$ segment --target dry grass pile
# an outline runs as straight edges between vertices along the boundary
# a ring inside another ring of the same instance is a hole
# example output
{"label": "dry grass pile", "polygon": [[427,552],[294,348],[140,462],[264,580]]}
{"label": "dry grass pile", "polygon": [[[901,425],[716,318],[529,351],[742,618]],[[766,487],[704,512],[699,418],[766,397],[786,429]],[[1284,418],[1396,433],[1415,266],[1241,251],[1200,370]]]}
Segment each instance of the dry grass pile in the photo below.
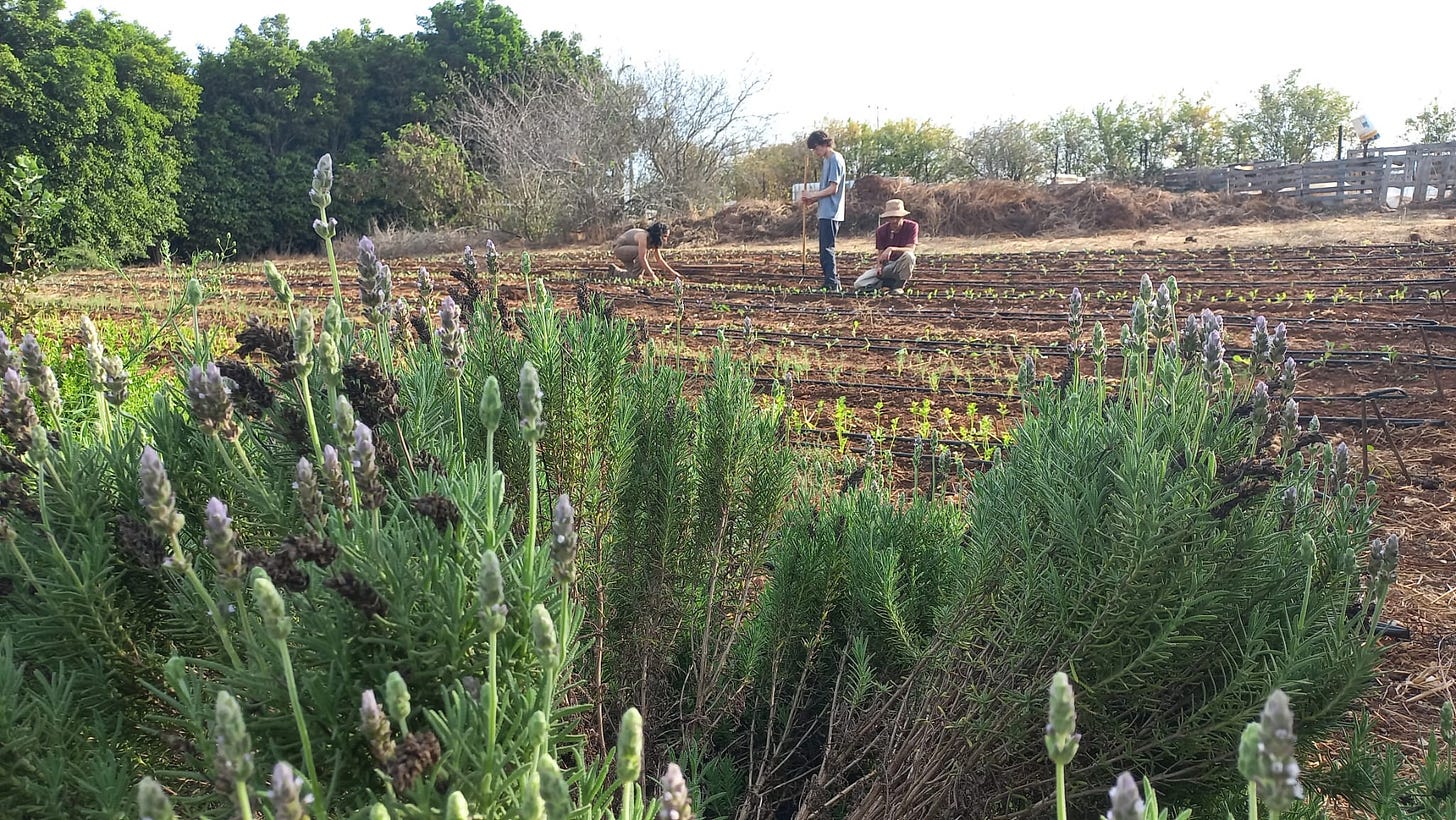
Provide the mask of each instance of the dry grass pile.
{"label": "dry grass pile", "polygon": [[[870,176],[857,180],[847,199],[844,232],[861,233],[873,230],[886,199],[901,198],[928,235],[947,236],[1015,235],[1021,237],[1078,234],[1176,224],[1227,225],[1307,217],[1312,212],[1295,199],[1259,196],[1229,196],[1200,192],[1177,194],[1155,188],[1090,181],[1074,185],[1052,186],[1000,180],[977,180],[936,184],[908,184],[889,178]],[[681,244],[698,246],[718,243],[781,239],[795,236],[800,228],[799,209],[791,204],[757,200],[740,202],[706,218],[681,222],[677,228]]]}

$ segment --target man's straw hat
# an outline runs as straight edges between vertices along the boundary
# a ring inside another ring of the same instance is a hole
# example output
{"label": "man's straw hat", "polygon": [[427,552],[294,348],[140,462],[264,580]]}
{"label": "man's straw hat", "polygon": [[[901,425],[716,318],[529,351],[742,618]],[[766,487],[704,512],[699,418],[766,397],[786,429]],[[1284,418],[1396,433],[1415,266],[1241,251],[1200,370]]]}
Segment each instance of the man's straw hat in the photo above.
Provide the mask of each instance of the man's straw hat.
{"label": "man's straw hat", "polygon": [[904,202],[900,199],[890,199],[886,202],[884,212],[880,213],[880,218],[885,218],[904,217],[910,214],[904,207]]}

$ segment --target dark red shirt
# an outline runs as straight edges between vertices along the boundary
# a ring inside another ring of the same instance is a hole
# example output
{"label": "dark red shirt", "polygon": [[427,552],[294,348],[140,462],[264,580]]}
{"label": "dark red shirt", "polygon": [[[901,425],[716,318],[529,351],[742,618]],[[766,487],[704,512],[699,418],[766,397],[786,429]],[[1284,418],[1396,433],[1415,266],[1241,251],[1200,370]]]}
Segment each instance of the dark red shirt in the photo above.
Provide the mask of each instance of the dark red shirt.
{"label": "dark red shirt", "polygon": [[[891,223],[887,221],[879,226],[875,235],[875,246],[877,251],[881,251],[891,247],[914,248],[918,240],[919,224],[913,220],[903,219],[899,229],[892,232]],[[903,253],[898,251],[891,254],[891,260],[898,259]]]}

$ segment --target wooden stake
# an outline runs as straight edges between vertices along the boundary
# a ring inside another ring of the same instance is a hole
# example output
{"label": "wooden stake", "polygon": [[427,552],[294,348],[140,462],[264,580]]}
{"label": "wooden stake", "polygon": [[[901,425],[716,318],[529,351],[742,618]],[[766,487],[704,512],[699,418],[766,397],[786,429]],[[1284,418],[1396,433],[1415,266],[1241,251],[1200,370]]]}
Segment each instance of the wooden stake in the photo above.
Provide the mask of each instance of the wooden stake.
{"label": "wooden stake", "polygon": [[[807,206],[800,201],[801,215],[801,275],[807,277]],[[810,166],[810,159],[806,155],[804,167],[804,182],[800,194],[806,193],[809,182]]]}

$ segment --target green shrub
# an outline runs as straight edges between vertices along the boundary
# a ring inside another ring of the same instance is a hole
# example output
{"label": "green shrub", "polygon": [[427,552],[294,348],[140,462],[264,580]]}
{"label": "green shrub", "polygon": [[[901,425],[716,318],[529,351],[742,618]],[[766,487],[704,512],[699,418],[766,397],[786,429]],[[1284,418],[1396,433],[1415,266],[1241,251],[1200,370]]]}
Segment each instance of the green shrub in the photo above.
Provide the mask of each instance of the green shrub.
{"label": "green shrub", "polygon": [[[1192,327],[1217,349],[1211,361],[1179,358],[1174,349],[1124,334],[1127,369],[1121,382],[1095,378],[1040,379],[1023,369],[1026,418],[990,469],[969,481],[964,510],[943,501],[897,504],[885,491],[869,489],[797,514],[774,549],[775,574],[759,611],[759,646],[781,649],[759,701],[783,734],[799,738],[777,772],[750,785],[771,801],[796,802],[805,816],[902,816],[919,813],[988,816],[1045,810],[1053,785],[1040,761],[1041,683],[1059,669],[1073,674],[1087,740],[1073,772],[1078,783],[1108,783],[1123,769],[1142,773],[1174,802],[1192,806],[1218,804],[1239,782],[1229,764],[1241,728],[1273,688],[1284,688],[1299,705],[1305,742],[1328,735],[1368,685],[1378,653],[1366,624],[1346,612],[1362,598],[1357,553],[1370,541],[1373,489],[1351,486],[1345,452],[1317,445],[1308,459],[1288,432],[1277,446],[1267,387],[1258,387],[1263,406],[1232,385],[1212,317]],[[1070,793],[1079,814],[1101,795],[1101,786]],[[936,507],[942,524],[906,529],[901,522],[930,519],[925,505]],[[1373,580],[1367,601],[1383,597],[1385,587]]]}

